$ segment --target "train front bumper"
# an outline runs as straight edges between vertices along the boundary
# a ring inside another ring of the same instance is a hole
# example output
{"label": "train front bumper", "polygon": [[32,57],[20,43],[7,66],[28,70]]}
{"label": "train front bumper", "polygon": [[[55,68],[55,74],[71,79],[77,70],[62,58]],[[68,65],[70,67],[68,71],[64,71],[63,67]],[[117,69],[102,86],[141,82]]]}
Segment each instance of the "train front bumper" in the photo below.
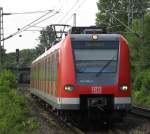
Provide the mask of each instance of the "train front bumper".
{"label": "train front bumper", "polygon": [[131,97],[115,97],[111,95],[80,95],[80,98],[62,98],[60,106],[62,107],[59,109],[74,110],[88,110],[94,108],[94,109],[96,108],[100,110],[104,109],[102,110],[106,111],[121,110],[129,111],[131,108]]}
{"label": "train front bumper", "polygon": [[124,110],[128,111],[131,110],[131,97],[114,97],[114,110]]}

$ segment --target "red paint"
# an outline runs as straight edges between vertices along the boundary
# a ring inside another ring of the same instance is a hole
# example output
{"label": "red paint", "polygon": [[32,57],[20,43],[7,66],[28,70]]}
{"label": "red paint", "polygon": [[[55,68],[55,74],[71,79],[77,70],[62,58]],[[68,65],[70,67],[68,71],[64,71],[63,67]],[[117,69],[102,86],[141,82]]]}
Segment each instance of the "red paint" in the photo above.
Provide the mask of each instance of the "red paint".
{"label": "red paint", "polygon": [[[54,51],[58,50],[58,55],[56,59],[57,61],[58,68],[57,72],[57,82],[49,82],[49,81],[45,83],[43,80],[39,80],[38,83],[39,83],[38,86],[44,93],[45,90],[47,94],[50,94],[54,96],[60,97],[71,98],[75,97],[76,98],[80,96],[80,94],[93,94],[92,87],[94,86],[83,86],[79,85],[76,83],[75,72],[73,57],[71,43],[70,36],[68,35],[67,37],[58,44],[55,46]],[[109,85],[101,86],[100,85],[101,90],[100,90],[95,94],[111,94],[115,96],[116,97],[130,97],[131,95],[131,82],[130,69],[129,54],[129,50],[127,41],[121,36],[120,37],[119,42],[119,46],[118,65],[117,78],[117,82],[113,85],[107,86]],[[75,90],[73,92],[69,93],[63,89],[66,84],[70,84],[75,86]],[[130,89],[126,92],[122,92],[119,87],[123,85],[127,85],[129,88]],[[36,80],[31,80],[31,86],[34,88],[36,88]],[[52,57],[49,56],[52,54],[49,54],[44,57],[48,57],[50,58],[49,62],[53,61],[52,60]],[[36,65],[36,63],[35,63],[32,65],[33,69],[34,69]],[[40,60],[39,62],[43,64],[44,64],[44,61]],[[52,77],[54,77],[54,73],[51,73]],[[54,71],[54,68],[53,65],[51,69]],[[49,86],[44,86],[47,85]]]}

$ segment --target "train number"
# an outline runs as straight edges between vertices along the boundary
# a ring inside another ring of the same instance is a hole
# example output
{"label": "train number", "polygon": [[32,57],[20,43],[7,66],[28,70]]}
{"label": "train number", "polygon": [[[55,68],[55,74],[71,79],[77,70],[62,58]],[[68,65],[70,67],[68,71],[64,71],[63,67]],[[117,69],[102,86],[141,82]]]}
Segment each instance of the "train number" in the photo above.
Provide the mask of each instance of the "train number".
{"label": "train number", "polygon": [[97,94],[102,93],[102,87],[99,87],[95,86],[93,87],[92,88],[92,94]]}

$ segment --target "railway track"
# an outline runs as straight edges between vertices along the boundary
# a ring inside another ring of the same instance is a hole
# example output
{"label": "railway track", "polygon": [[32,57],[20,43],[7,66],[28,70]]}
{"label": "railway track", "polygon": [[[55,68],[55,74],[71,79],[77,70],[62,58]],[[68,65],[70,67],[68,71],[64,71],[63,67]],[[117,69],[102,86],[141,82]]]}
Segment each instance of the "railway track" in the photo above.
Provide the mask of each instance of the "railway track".
{"label": "railway track", "polygon": [[[134,131],[133,128],[138,129],[138,125],[141,128],[140,124],[137,122],[141,122],[139,123],[144,124],[143,118],[147,119],[148,117],[150,120],[150,110],[148,109],[143,108],[135,106],[133,106],[133,110],[131,112],[131,116],[129,113],[129,115],[124,123],[120,124],[113,125],[113,127],[109,128],[102,128],[104,127],[100,125],[97,127],[89,127],[86,129],[81,129],[77,126],[70,122],[68,122],[58,117],[56,113],[51,112],[47,106],[46,108],[46,103],[45,105],[42,101],[38,101],[38,99],[34,99],[30,96],[28,91],[25,92],[27,93],[23,93],[31,99],[31,101],[33,100],[34,105],[35,103],[35,107],[39,107],[41,112],[38,112],[42,117],[46,121],[51,124],[50,122],[53,120],[56,120],[61,127],[62,128],[67,128],[65,131],[68,132],[68,130],[67,129],[69,129],[69,132],[71,134],[90,134],[92,133],[97,134],[101,133],[105,134],[109,133],[110,130],[112,134],[115,133],[115,134],[120,133],[127,133],[131,131],[131,130]],[[144,126],[141,131],[145,131]],[[126,126],[125,129],[124,131],[124,126]],[[137,116],[132,116],[132,115],[136,115]],[[150,127],[146,128],[149,129],[149,128]],[[147,126],[146,124],[145,126]],[[136,129],[135,131],[137,131]],[[138,131],[140,131],[139,129]],[[139,117],[141,118],[138,118]],[[132,126],[134,127],[131,127]]]}
{"label": "railway track", "polygon": [[42,113],[43,118],[49,122],[53,119],[50,118],[53,118],[57,123],[58,121],[60,125],[64,127],[65,127],[70,130],[70,134],[86,134],[70,122],[68,122],[64,120],[57,115],[58,114],[54,112],[50,110],[50,109],[46,103],[39,99],[37,99],[33,98],[34,102],[35,100],[38,106],[39,105],[43,112]]}
{"label": "railway track", "polygon": [[[77,126],[72,124],[74,123],[68,122],[58,116],[57,113],[51,111],[49,107],[47,106],[49,105],[37,97],[34,96],[34,97],[29,93],[29,89],[28,85],[20,85],[19,84],[18,89],[23,89],[22,92],[22,93],[32,101],[34,102],[34,105],[38,105],[39,109],[41,109],[42,112],[40,114],[44,120],[48,120],[46,121],[51,122],[51,120],[56,120],[57,123],[58,121],[61,125],[62,126],[63,126],[69,129],[71,133],[69,134],[85,134],[84,132],[77,127],[75,127]],[[52,119],[51,118],[52,118],[54,119]]]}
{"label": "railway track", "polygon": [[140,107],[136,106],[133,106],[133,108],[131,112],[133,114],[144,117],[150,119],[150,109]]}
{"label": "railway track", "polygon": [[77,126],[72,123],[65,120],[64,120],[56,114],[50,111],[50,112],[55,118],[57,120],[62,123],[68,128],[70,128],[70,130],[73,130],[71,131],[77,134],[86,134],[84,132],[77,127],[75,127]]}
{"label": "railway track", "polygon": [[53,116],[55,119],[56,120],[60,123],[64,125],[65,127],[69,128],[72,133],[77,134],[86,134],[83,132],[78,128],[73,125],[69,122],[67,122],[61,119],[55,114],[51,112],[47,111],[49,112],[46,112],[46,114],[43,114],[43,116],[46,120],[50,120],[51,122],[51,119],[49,119],[49,114],[53,115]]}

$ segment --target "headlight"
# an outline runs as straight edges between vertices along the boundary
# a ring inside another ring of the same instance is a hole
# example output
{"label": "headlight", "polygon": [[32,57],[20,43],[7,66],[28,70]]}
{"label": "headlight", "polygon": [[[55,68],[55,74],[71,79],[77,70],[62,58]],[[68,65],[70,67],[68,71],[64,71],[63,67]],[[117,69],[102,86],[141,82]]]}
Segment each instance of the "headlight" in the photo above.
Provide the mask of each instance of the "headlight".
{"label": "headlight", "polygon": [[120,87],[120,90],[123,91],[127,91],[128,90],[128,86],[126,85],[124,85]]}
{"label": "headlight", "polygon": [[64,91],[72,92],[75,88],[75,86],[71,85],[67,84],[69,85],[65,85],[64,89],[66,90]]}
{"label": "headlight", "polygon": [[93,40],[97,40],[97,38],[98,38],[96,34],[95,34],[92,36]]}

